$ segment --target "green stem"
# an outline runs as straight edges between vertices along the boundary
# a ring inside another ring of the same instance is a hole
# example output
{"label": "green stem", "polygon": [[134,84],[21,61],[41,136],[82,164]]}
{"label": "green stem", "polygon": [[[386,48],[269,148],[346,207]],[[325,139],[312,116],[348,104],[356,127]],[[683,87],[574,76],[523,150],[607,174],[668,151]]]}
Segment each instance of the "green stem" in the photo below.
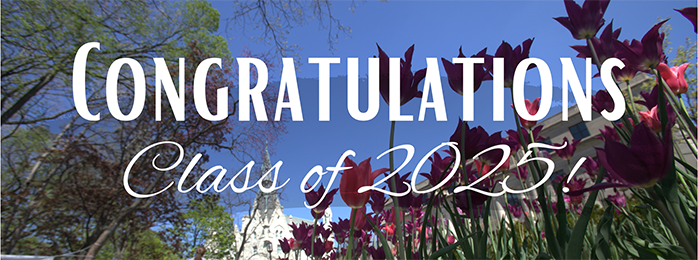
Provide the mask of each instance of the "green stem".
{"label": "green stem", "polygon": [[349,236],[348,246],[347,251],[347,255],[350,257],[347,259],[356,259],[353,257],[354,245],[354,224],[356,216],[358,209],[354,209],[352,208],[350,225]]}
{"label": "green stem", "polygon": [[698,258],[695,250],[681,229],[677,224],[675,220],[660,197],[651,188],[647,188],[646,190],[655,203],[657,208],[662,215],[665,223],[668,225],[673,235],[675,236],[679,243],[684,249],[689,257],[691,257],[694,259]]}
{"label": "green stem", "polygon": [[[404,226],[402,223],[402,218],[403,214],[398,202],[398,198],[395,196],[391,196],[394,211],[396,234],[398,237],[398,242],[396,246],[396,250],[398,255],[401,259],[407,259],[405,250],[400,250],[405,246],[403,232]],[[395,125],[396,121],[391,121],[391,126],[389,144],[389,149],[392,149],[394,147]],[[389,165],[391,174],[394,170],[394,153],[390,151],[389,156]],[[397,191],[397,184],[394,178],[390,178],[389,184],[393,191]]]}
{"label": "green stem", "polygon": [[317,219],[314,220],[314,221],[312,233],[311,240],[311,255],[314,255],[314,251],[315,237],[316,233]]}

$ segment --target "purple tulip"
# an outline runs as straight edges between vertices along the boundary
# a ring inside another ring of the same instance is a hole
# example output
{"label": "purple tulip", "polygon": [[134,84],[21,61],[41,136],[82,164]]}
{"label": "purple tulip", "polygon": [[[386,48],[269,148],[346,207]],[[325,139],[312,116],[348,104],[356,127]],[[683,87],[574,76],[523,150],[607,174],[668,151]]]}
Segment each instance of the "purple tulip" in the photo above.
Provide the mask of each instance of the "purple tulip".
{"label": "purple tulip", "polygon": [[[447,74],[449,84],[452,89],[458,94],[463,95],[463,64],[453,64],[448,60],[442,57],[442,63]],[[489,72],[485,69],[485,65],[481,64],[474,64],[474,79],[473,92],[478,90],[482,82],[488,80],[492,80],[492,77]],[[487,56],[486,53],[487,48],[485,48],[478,53],[470,57],[480,57],[484,58]],[[459,50],[458,58],[465,58],[461,47]],[[491,62],[491,59],[486,58],[484,62]]]}
{"label": "purple tulip", "polygon": [[603,110],[609,111],[613,111],[615,108],[615,103],[614,103],[612,98],[608,92],[604,90],[599,90],[596,94],[592,96],[592,110],[593,110],[600,114]]}
{"label": "purple tulip", "polygon": [[[507,132],[509,140],[515,144],[511,149],[515,151],[524,146],[524,144],[520,141],[518,132],[514,130],[509,130],[505,132]],[[533,142],[537,142],[547,139],[544,137],[539,135],[540,131],[543,129],[543,125],[539,125],[531,131],[534,139]],[[523,128],[519,128],[522,132],[523,137],[527,144],[532,143],[527,129]]]}
{"label": "purple tulip", "polygon": [[592,177],[592,178],[595,177],[598,172],[599,168],[597,163],[594,159],[589,156],[584,157],[586,158],[585,162],[583,163],[581,167],[585,169],[588,175]]}
{"label": "purple tulip", "polygon": [[[620,193],[616,191],[616,193],[612,195],[609,194],[607,197],[608,200],[612,203],[618,207],[622,207],[621,208],[626,206],[626,199],[623,193]],[[615,209],[615,210],[617,214],[621,214],[621,211],[617,209]]]}
{"label": "purple tulip", "polygon": [[[513,87],[513,79],[515,70],[519,63],[523,60],[529,57],[529,52],[534,38],[531,38],[526,40],[520,45],[513,49],[509,43],[503,41],[501,45],[498,48],[494,56],[504,58],[504,70],[503,75],[504,83],[504,87],[509,88]],[[486,62],[485,66],[488,71],[493,71],[493,62]],[[526,69],[531,69],[535,67],[533,64]],[[489,55],[486,60],[491,58]]]}
{"label": "purple tulip", "polygon": [[608,140],[614,140],[618,142],[620,142],[620,137],[618,133],[614,127],[606,125],[603,129],[599,129],[601,136],[595,137],[598,139],[603,141]]}
{"label": "purple tulip", "polygon": [[513,174],[522,181],[522,182],[526,180],[528,176],[528,172],[527,165],[522,165],[513,170],[512,171]]}
{"label": "purple tulip", "polygon": [[673,9],[675,10],[682,14],[685,17],[693,24],[694,28],[694,32],[697,32],[696,28],[697,12],[697,8],[695,7],[685,7],[687,8],[679,9]]}
{"label": "purple tulip", "polygon": [[383,212],[386,200],[384,194],[380,192],[373,190],[371,190],[371,192],[370,199],[368,203],[370,204],[372,209],[374,213],[379,213]]}
{"label": "purple tulip", "polygon": [[303,222],[298,225],[294,224],[296,223],[291,223],[290,226],[292,229],[292,233],[296,242],[300,243],[303,242],[309,237],[312,235],[312,226],[308,225],[308,224]]}
{"label": "purple tulip", "polygon": [[633,38],[632,42],[626,40],[622,42],[618,41],[615,41],[615,46],[618,52],[617,55],[618,58],[625,58],[627,61],[626,66],[630,66],[642,72],[651,73],[651,69],[654,68],[662,62],[666,63],[666,58],[663,49],[663,45],[665,34],[659,32],[660,27],[668,20],[665,20],[653,26],[643,37],[640,42]]}
{"label": "purple tulip", "polygon": [[289,253],[291,249],[290,245],[290,241],[286,238],[282,239],[284,240],[279,240],[279,244],[281,248],[285,255]]}
{"label": "purple tulip", "polygon": [[[311,210],[321,217],[326,209],[330,206],[333,201],[334,196],[339,189],[335,188],[327,193],[323,201],[316,207]],[[306,193],[305,192],[305,197],[309,205],[315,205],[321,199],[325,192],[325,187],[321,184],[317,191],[312,190]]]}
{"label": "purple tulip", "polygon": [[[607,59],[615,56],[616,52],[615,48],[614,43],[619,36],[621,29],[612,30],[612,21],[606,27],[599,38],[595,37],[590,39],[593,46],[596,52],[599,62],[603,63]],[[575,45],[570,47],[577,51],[580,53],[575,57],[584,58],[592,58],[591,50],[588,45]]]}
{"label": "purple tulip", "polygon": [[630,147],[613,140],[606,140],[604,148],[596,148],[599,163],[608,171],[611,176],[627,186],[638,187],[650,187],[665,176],[669,171],[671,166],[670,162],[673,155],[673,146],[671,130],[669,125],[665,131],[663,141],[655,134],[653,130],[643,124],[637,124],[631,137]]}
{"label": "purple tulip", "polygon": [[[634,78],[638,72],[639,71],[632,66],[628,65],[629,66],[625,66],[622,70],[617,67],[612,68],[612,72],[618,82],[628,82]],[[625,64],[630,64],[626,58],[620,58],[621,61]]]}
{"label": "purple tulip", "polygon": [[603,17],[610,1],[609,0],[603,1],[597,1],[593,0],[589,1],[585,1],[581,7],[572,0],[565,0],[565,6],[569,17],[561,17],[553,18],[568,29],[572,34],[576,40],[593,38],[603,25],[605,21]]}
{"label": "purple tulip", "polygon": [[[556,149],[556,154],[561,158],[569,161],[572,157],[574,154],[577,144],[582,140],[575,140],[573,139],[570,143],[566,137],[563,138],[563,143],[567,143],[567,144],[564,148],[557,150]],[[554,146],[562,146],[562,144],[559,144],[555,143]]]}
{"label": "purple tulip", "polygon": [[[431,169],[430,173],[421,173],[419,174],[425,177],[429,180],[430,185],[435,186],[439,184],[445,176],[449,174],[450,170],[448,167],[450,163],[452,158],[449,156],[445,157],[442,159],[438,152],[435,152],[433,156],[428,159],[432,162]],[[453,182],[453,178],[447,182],[444,186],[450,186]],[[449,169],[448,171],[445,170]]]}
{"label": "purple tulip", "polygon": [[536,213],[540,213],[541,211],[540,205],[538,201],[534,199],[531,199],[523,198],[524,203],[529,206],[529,210],[532,208]]}
{"label": "purple tulip", "polygon": [[[400,60],[400,107],[416,97],[421,99],[422,95],[422,91],[418,91],[418,84],[423,80],[426,75],[426,68],[419,70],[413,74],[411,70],[411,63],[414,50],[414,44],[405,52],[405,58]],[[377,44],[379,52],[379,87],[381,95],[386,102],[386,103],[390,104],[389,99],[390,83],[389,76],[389,57]]]}
{"label": "purple tulip", "polygon": [[[640,94],[643,98],[643,100],[639,100],[635,101],[635,103],[640,104],[646,107],[648,110],[658,105],[659,103],[659,89],[658,85],[655,85],[650,93],[644,92],[646,91],[641,91]],[[665,104],[668,104],[669,100],[665,98]]]}
{"label": "purple tulip", "polygon": [[[485,149],[488,148],[486,141],[489,137],[488,133],[480,126],[472,128],[469,128],[468,123],[465,123],[465,139],[461,140],[463,128],[463,124],[459,118],[457,127],[455,131],[452,135],[449,140],[452,142],[458,143],[458,148],[463,147],[465,148],[464,152],[461,156],[466,159],[472,158],[476,154]],[[455,154],[455,151],[452,147],[450,151],[451,155]]]}
{"label": "purple tulip", "polygon": [[518,219],[519,218],[523,215],[523,211],[521,207],[519,205],[515,205],[509,204],[508,207],[510,212],[513,217]]}

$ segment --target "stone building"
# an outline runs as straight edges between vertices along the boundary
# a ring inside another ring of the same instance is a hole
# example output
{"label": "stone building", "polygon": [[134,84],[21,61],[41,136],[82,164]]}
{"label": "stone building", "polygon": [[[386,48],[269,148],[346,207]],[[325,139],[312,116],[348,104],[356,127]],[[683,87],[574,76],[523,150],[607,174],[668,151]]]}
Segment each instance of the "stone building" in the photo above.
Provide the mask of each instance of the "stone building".
{"label": "stone building", "polygon": [[[250,215],[243,216],[241,227],[235,227],[236,244],[235,247],[239,248],[241,245],[244,249],[239,259],[261,260],[268,259],[277,259],[284,256],[279,243],[280,239],[293,237],[290,225],[291,223],[299,224],[303,222],[313,224],[312,220],[303,219],[283,214],[283,207],[280,203],[278,195],[275,191],[268,193],[257,191],[256,197],[253,203],[253,209]],[[267,172],[271,167],[268,150],[266,150],[262,168],[262,172]],[[325,213],[324,222],[329,223],[332,218],[332,214],[330,208]],[[272,185],[271,177],[267,176],[262,182],[263,186],[268,187]],[[308,259],[303,253],[299,259]],[[242,245],[243,238],[247,239]],[[291,259],[296,256],[291,255]]]}

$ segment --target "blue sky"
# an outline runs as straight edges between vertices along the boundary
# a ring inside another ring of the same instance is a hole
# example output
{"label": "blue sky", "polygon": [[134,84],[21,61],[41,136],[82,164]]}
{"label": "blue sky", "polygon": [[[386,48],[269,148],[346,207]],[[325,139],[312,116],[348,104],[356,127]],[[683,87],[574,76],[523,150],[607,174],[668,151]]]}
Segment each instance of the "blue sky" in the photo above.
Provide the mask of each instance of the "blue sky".
{"label": "blue sky", "polygon": [[[303,205],[304,198],[298,187],[305,174],[315,165],[334,166],[344,151],[351,149],[358,155],[352,159],[358,162],[371,156],[373,168],[389,167],[387,157],[376,160],[377,156],[388,149],[389,130],[388,107],[382,99],[378,116],[371,121],[361,122],[351,119],[346,107],[346,57],[359,57],[359,75],[367,75],[367,58],[377,55],[376,42],[390,57],[401,57],[410,45],[415,44],[412,68],[416,70],[425,67],[427,57],[445,58],[449,59],[457,55],[459,46],[468,57],[486,47],[492,55],[503,40],[515,46],[527,39],[535,37],[529,56],[543,59],[549,65],[556,88],[553,100],[560,100],[561,71],[560,58],[577,56],[569,45],[584,45],[583,41],[573,39],[569,31],[551,18],[567,15],[563,1],[425,1],[355,2],[359,5],[351,12],[351,1],[333,1],[333,14],[345,25],[351,27],[351,33],[345,38],[341,34],[333,52],[328,50],[327,31],[319,30],[317,23],[311,21],[303,27],[293,29],[288,37],[289,42],[297,44],[303,48],[299,53],[303,63],[298,73],[300,96],[305,121],[288,123],[288,132],[274,149],[272,163],[281,160],[280,181],[290,178],[282,202],[287,214],[310,219],[310,213]],[[673,9],[696,5],[696,1],[611,1],[605,16],[607,25],[613,18],[614,29],[622,26],[621,39],[638,39],[661,18],[672,17],[668,23],[673,27],[670,35],[674,49],[669,58],[674,57],[676,46],[683,44],[686,37],[696,40],[691,23]],[[416,99],[402,107],[402,114],[414,114],[415,122],[397,122],[395,144],[412,144],[415,148],[415,156],[401,174],[412,171],[421,157],[436,146],[447,140],[454,130],[462,110],[461,96],[452,91],[444,79],[442,83],[448,118],[448,122],[436,122],[433,111],[428,109],[424,123],[416,121],[421,100]],[[509,107],[511,100],[507,89],[505,96],[505,122],[492,122],[491,81],[484,83],[479,91],[475,93],[475,121],[469,125],[481,125],[490,133],[514,128],[513,113]],[[340,57],[341,64],[332,65],[330,122],[318,122],[317,65],[307,63],[307,57]],[[228,39],[231,53],[236,54],[245,44],[251,48],[266,48],[237,36],[241,32],[229,31],[225,35]],[[528,72],[526,80],[533,86],[526,88],[526,97],[531,99],[539,96],[537,71],[534,69]],[[221,21],[231,15],[234,2],[214,1],[213,5],[221,14]],[[338,193],[333,204],[334,215],[345,218],[350,214]],[[235,173],[242,165],[226,165],[226,157],[213,155],[210,164],[222,164]],[[583,59],[573,58],[579,74],[583,73]],[[603,87],[598,79],[592,82],[594,91]],[[395,164],[401,163],[404,153],[397,152]],[[280,77],[279,71],[270,74],[272,83]],[[559,104],[551,109],[549,116],[561,111]],[[332,187],[338,187],[339,175]],[[441,67],[441,76],[447,76]],[[323,183],[328,183],[329,173]],[[360,107],[365,110],[365,101]]]}

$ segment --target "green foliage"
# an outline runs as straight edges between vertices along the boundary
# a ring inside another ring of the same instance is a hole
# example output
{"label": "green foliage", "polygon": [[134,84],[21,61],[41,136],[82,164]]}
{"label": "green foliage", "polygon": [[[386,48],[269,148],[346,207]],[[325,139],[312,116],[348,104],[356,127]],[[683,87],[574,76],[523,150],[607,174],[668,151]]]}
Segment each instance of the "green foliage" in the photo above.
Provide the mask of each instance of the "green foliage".
{"label": "green foliage", "polygon": [[148,229],[133,234],[133,238],[138,242],[126,246],[125,248],[118,252],[113,246],[106,246],[95,258],[98,260],[121,259],[149,259],[158,260],[177,259],[179,258],[171,247],[161,239],[158,232]]}
{"label": "green foliage", "polygon": [[[233,245],[235,241],[235,235],[233,231],[234,223],[234,219],[224,206],[217,204],[217,200],[209,198],[205,198],[200,200],[192,200],[189,205],[189,209],[184,215],[185,218],[190,220],[189,230],[195,235],[201,235],[193,241],[204,243],[207,249],[206,258],[211,259],[226,259],[230,257],[233,251]],[[191,244],[191,252],[201,245]]]}

